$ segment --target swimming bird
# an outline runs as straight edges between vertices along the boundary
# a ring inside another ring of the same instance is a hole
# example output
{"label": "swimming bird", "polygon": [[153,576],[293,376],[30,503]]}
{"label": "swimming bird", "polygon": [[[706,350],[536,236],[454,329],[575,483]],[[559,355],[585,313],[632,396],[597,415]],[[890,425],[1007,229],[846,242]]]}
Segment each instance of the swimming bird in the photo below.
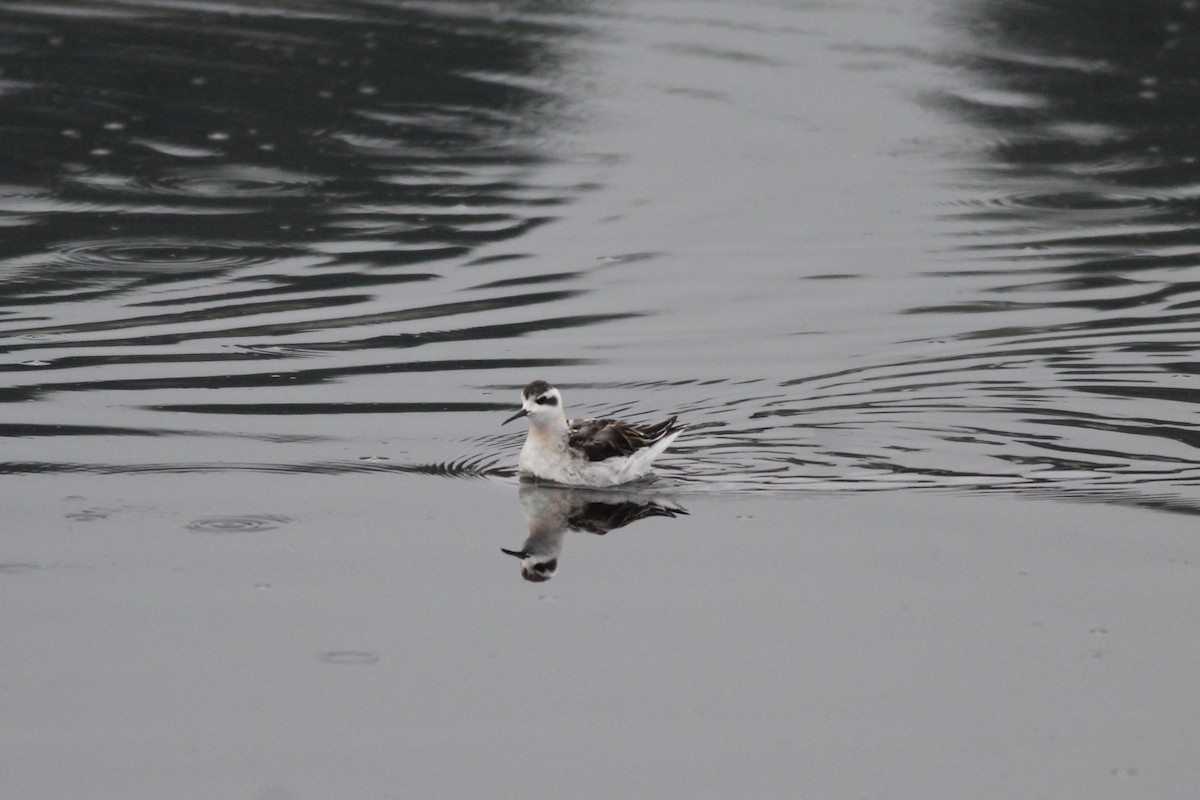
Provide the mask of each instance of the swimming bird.
{"label": "swimming bird", "polygon": [[519,473],[523,479],[535,479],[566,485],[593,487],[607,487],[626,483],[642,477],[648,472],[652,463],[673,441],[684,428],[674,416],[657,424],[643,425],[610,419],[567,420],[560,391],[543,380],[535,380],[525,387],[522,394],[522,409],[501,424],[524,416],[529,418],[530,428],[519,458]]}

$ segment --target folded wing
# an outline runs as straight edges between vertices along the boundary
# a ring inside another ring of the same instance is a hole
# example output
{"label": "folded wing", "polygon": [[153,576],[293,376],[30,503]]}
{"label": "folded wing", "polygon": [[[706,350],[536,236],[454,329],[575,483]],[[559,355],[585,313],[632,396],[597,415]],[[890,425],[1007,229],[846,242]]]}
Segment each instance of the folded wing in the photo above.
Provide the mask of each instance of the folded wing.
{"label": "folded wing", "polygon": [[612,457],[628,456],[639,450],[650,446],[664,437],[681,429],[675,425],[677,417],[673,416],[668,419],[653,425],[637,425],[610,419],[586,419],[569,421],[569,447],[581,452],[589,461],[602,461]]}

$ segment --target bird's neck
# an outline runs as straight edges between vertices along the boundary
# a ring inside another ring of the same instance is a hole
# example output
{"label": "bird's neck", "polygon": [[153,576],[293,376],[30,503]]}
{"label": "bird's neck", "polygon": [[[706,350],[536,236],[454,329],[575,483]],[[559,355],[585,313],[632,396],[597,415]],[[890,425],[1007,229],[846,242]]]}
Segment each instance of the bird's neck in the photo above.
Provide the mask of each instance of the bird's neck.
{"label": "bird's neck", "polygon": [[539,419],[530,426],[531,432],[537,432],[546,435],[561,437],[567,433],[568,429],[568,422],[562,413],[547,419]]}

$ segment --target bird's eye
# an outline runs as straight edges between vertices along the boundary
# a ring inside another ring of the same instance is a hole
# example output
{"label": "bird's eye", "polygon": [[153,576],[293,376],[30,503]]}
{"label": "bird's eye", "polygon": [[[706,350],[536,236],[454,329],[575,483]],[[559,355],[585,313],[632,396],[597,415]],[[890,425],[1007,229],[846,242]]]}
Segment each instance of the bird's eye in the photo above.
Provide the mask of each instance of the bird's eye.
{"label": "bird's eye", "polygon": [[551,398],[543,395],[536,398],[535,402],[539,405],[545,405],[552,402]]}

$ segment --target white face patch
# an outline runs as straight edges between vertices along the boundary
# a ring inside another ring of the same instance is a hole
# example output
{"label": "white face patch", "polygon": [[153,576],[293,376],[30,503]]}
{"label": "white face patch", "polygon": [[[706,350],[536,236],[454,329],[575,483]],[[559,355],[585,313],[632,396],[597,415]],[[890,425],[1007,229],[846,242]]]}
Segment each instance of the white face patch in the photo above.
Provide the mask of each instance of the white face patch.
{"label": "white face patch", "polygon": [[532,421],[554,419],[562,417],[561,396],[557,389],[548,386],[547,390],[535,395],[527,396],[523,402],[523,407]]}

